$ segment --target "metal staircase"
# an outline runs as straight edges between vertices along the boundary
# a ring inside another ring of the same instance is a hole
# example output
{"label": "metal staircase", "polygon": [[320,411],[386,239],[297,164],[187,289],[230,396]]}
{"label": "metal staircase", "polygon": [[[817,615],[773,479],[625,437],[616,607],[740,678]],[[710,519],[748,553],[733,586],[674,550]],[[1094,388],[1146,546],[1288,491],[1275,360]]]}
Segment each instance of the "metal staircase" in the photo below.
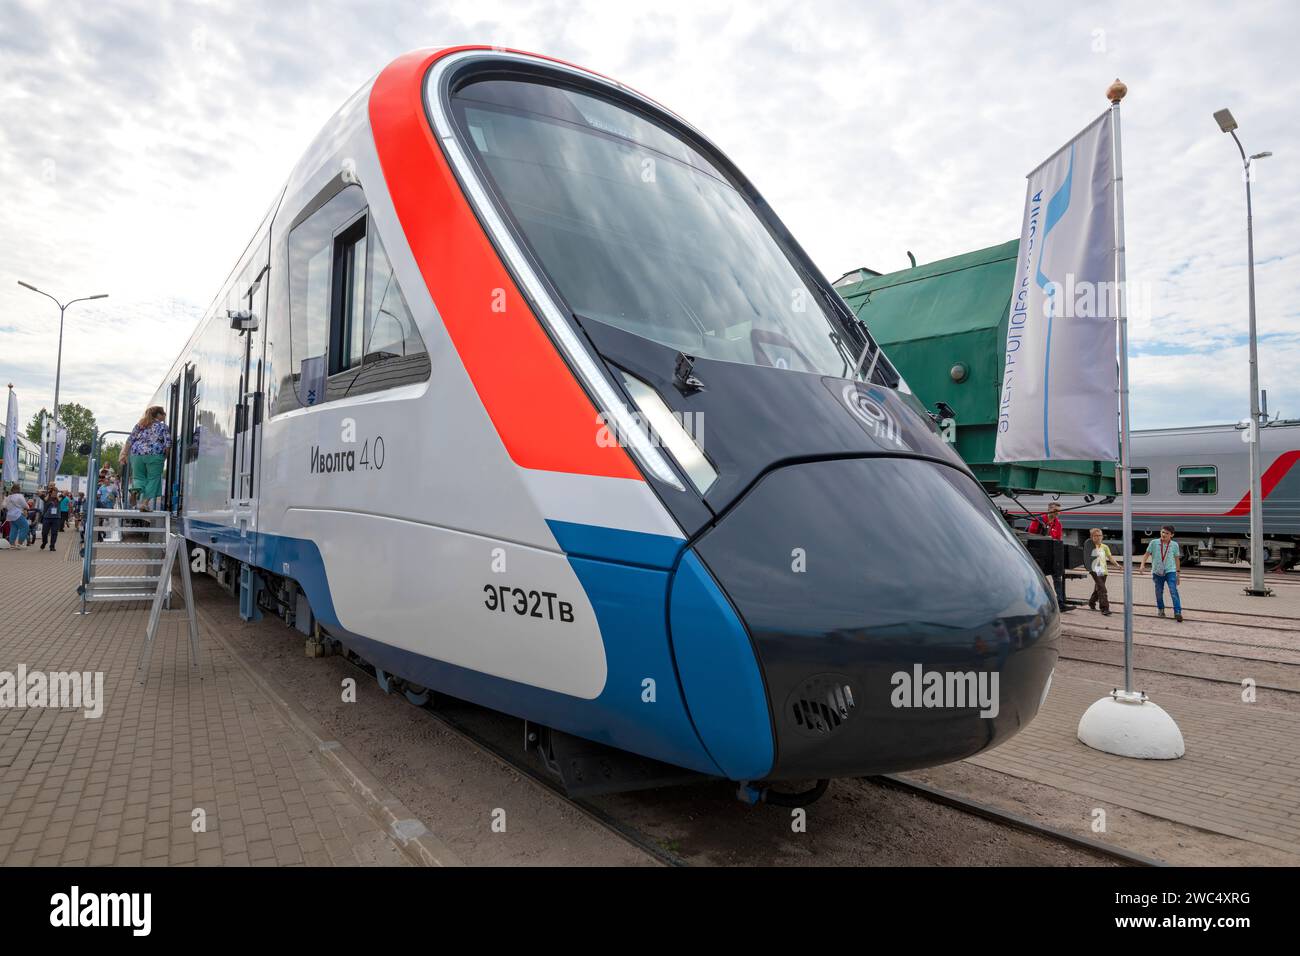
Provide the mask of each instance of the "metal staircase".
{"label": "metal staircase", "polygon": [[[85,531],[85,571],[80,592],[84,606],[88,602],[152,601],[159,582],[170,529],[170,514],[164,511],[143,511],[115,508],[98,508],[93,510]],[[170,595],[170,581],[167,588],[168,607]],[[102,532],[104,540],[96,540]]]}

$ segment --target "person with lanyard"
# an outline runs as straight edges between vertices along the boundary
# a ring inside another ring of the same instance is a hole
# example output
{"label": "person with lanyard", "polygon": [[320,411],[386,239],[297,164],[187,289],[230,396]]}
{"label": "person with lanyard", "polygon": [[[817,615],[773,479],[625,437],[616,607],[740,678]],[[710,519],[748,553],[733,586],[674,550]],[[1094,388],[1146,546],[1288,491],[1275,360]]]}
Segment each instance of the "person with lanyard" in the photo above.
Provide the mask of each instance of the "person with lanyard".
{"label": "person with lanyard", "polygon": [[1166,525],[1161,528],[1159,539],[1153,539],[1149,544],[1141,562],[1140,573],[1145,570],[1148,559],[1151,559],[1153,567],[1152,572],[1155,589],[1156,604],[1159,617],[1166,617],[1163,592],[1167,583],[1172,598],[1175,620],[1181,624],[1183,620],[1180,597],[1177,585],[1181,564],[1180,549],[1178,543],[1172,539],[1176,530],[1170,525]]}
{"label": "person with lanyard", "polygon": [[62,522],[60,494],[52,482],[47,489],[45,497],[41,506],[41,550],[45,549],[48,543],[50,552],[54,552]]}

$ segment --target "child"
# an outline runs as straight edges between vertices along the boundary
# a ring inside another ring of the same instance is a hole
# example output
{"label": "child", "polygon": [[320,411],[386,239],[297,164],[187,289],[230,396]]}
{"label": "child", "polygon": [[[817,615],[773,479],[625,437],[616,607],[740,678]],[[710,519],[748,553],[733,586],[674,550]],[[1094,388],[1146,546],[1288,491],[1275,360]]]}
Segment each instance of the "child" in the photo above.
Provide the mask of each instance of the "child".
{"label": "child", "polygon": [[1166,617],[1163,592],[1167,582],[1172,597],[1175,620],[1180,623],[1183,621],[1179,591],[1177,586],[1179,573],[1181,569],[1180,549],[1178,543],[1172,539],[1176,530],[1170,525],[1162,526],[1159,539],[1150,541],[1142,560],[1140,571],[1144,571],[1148,560],[1152,560],[1156,602],[1159,617]]}
{"label": "child", "polygon": [[1121,567],[1108,546],[1103,543],[1103,534],[1100,528],[1094,528],[1089,531],[1092,545],[1089,573],[1094,582],[1094,591],[1088,602],[1090,609],[1096,610],[1098,603],[1104,616],[1111,615],[1106,584],[1109,565],[1114,565],[1117,569]]}

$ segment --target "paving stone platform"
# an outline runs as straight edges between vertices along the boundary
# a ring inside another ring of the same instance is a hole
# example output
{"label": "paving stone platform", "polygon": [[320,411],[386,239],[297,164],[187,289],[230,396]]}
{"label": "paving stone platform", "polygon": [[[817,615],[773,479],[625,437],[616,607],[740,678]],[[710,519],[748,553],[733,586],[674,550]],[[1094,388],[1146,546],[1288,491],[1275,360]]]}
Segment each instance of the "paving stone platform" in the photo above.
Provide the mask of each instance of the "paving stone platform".
{"label": "paving stone platform", "polygon": [[[0,706],[0,865],[116,864],[121,865],[409,865],[413,862],[324,760],[313,743],[211,634],[200,616],[201,672],[192,673],[183,611],[164,612],[146,686],[134,678],[148,617],[148,604],[96,604],[88,616],[77,616],[80,563],[64,559],[77,542],[71,531],[60,538],[60,551],[0,550],[0,672],[82,671],[103,673],[103,715],[88,718],[83,710]],[[203,810],[205,830],[195,833],[196,810]]]}

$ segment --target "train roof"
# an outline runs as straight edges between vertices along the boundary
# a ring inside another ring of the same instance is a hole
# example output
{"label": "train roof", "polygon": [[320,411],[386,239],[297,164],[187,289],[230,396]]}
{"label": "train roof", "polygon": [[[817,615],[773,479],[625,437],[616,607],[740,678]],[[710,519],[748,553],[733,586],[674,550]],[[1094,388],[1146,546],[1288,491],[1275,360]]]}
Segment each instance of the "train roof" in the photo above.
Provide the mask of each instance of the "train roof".
{"label": "train roof", "polygon": [[[16,437],[19,444],[34,453],[39,453],[40,448],[39,444],[28,439],[21,433]],[[7,436],[6,427],[4,423],[0,421],[0,441]]]}
{"label": "train roof", "polygon": [[[1205,435],[1240,431],[1244,426],[1245,419],[1240,423],[1233,423],[1167,427],[1163,428],[1134,430],[1134,436],[1152,437],[1163,436],[1175,437],[1189,435]],[[1293,428],[1300,427],[1300,418],[1299,419],[1281,420],[1268,424],[1264,430]]]}

